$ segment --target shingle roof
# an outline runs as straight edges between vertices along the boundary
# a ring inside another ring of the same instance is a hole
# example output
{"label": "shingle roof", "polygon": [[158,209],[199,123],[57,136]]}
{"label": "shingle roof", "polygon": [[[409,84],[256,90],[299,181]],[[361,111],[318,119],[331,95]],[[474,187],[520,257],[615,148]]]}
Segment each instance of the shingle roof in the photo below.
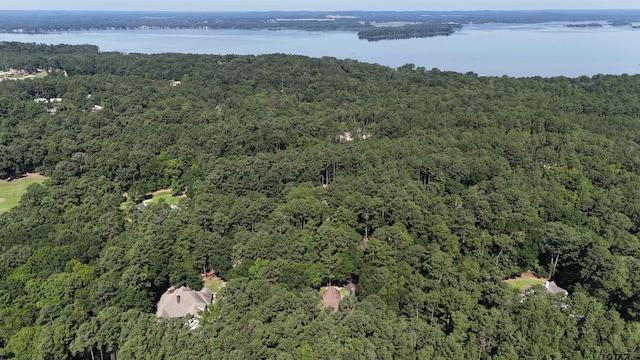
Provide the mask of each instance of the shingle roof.
{"label": "shingle roof", "polygon": [[546,283],[545,281],[545,286],[548,292],[554,294],[563,293],[568,296],[568,292],[564,289],[560,287],[553,281],[547,281]]}
{"label": "shingle roof", "polygon": [[348,294],[352,297],[355,297],[356,295],[356,285],[352,282],[350,281],[343,287],[348,290],[350,294]]}
{"label": "shingle roof", "polygon": [[162,295],[160,301],[158,302],[156,315],[159,317],[170,318],[182,317],[188,314],[196,315],[199,310],[205,309],[207,305],[211,303],[213,299],[213,292],[206,287],[199,291],[193,291],[186,287],[183,286],[176,290],[170,289]]}
{"label": "shingle roof", "polygon": [[337,287],[331,286],[324,291],[323,296],[323,307],[333,307],[336,312],[339,308],[339,304],[342,298],[340,291]]}

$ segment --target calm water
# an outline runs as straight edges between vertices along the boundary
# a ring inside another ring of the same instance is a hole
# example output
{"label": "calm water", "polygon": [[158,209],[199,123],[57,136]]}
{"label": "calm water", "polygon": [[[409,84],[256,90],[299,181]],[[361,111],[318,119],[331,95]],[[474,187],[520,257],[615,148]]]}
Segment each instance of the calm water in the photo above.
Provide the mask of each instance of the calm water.
{"label": "calm water", "polygon": [[579,28],[565,28],[559,23],[533,25],[466,25],[464,30],[448,37],[369,42],[357,39],[357,34],[350,32],[261,31],[241,30],[127,30],[76,32],[36,35],[14,34],[0,34],[0,41],[17,41],[56,44],[60,43],[97,45],[103,51],[154,53],[168,52],[214,54],[255,54],[278,53],[297,54],[315,57],[330,56],[340,58],[348,58],[395,67],[410,63],[430,69],[435,67],[443,70],[463,72],[472,71],[481,75],[538,76],[572,76],[603,74],[640,74],[640,30],[629,27]]}

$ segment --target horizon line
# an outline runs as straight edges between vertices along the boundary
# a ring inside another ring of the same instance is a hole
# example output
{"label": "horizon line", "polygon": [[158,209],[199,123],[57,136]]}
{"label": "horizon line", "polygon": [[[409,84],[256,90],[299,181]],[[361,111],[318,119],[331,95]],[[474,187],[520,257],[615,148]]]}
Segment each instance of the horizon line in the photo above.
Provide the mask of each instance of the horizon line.
{"label": "horizon line", "polygon": [[415,12],[432,12],[436,13],[453,12],[480,12],[484,11],[507,12],[523,12],[546,11],[640,11],[640,9],[626,8],[608,8],[604,9],[592,8],[587,9],[563,8],[531,9],[490,9],[458,10],[389,10],[364,10],[360,9],[342,10],[120,10],[98,9],[6,9],[0,8],[1,11],[21,11],[44,12],[117,12],[140,13],[259,13],[282,12],[328,13],[331,12],[363,12],[392,13]]}

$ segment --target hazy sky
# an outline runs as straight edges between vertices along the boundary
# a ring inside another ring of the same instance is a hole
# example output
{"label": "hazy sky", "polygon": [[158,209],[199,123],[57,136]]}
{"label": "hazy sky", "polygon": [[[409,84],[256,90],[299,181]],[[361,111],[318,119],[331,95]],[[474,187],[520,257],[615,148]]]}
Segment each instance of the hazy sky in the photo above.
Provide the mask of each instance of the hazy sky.
{"label": "hazy sky", "polygon": [[391,10],[479,10],[488,9],[492,10],[563,9],[633,9],[640,8],[640,1],[636,0],[421,0],[318,0],[314,1],[296,0],[143,0],[105,0],[99,1],[71,0],[0,0],[0,10],[112,10],[135,11],[139,10],[154,11],[257,11],[280,10]]}

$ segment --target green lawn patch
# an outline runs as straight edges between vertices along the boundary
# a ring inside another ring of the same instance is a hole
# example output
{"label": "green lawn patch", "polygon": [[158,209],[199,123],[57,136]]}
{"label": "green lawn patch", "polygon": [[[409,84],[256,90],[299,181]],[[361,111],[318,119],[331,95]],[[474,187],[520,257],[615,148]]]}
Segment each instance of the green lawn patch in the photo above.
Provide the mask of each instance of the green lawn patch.
{"label": "green lawn patch", "polygon": [[204,287],[205,287],[211,290],[212,292],[217,294],[220,290],[221,288],[225,286],[225,282],[221,279],[217,278],[213,278],[215,279],[205,279],[204,282]]}
{"label": "green lawn patch", "polygon": [[0,213],[5,212],[18,205],[23,194],[25,194],[28,186],[35,183],[41,183],[47,178],[38,174],[28,174],[21,178],[9,181],[5,180],[0,180]]}
{"label": "green lawn patch", "polygon": [[169,190],[164,190],[156,192],[152,194],[152,198],[147,200],[147,204],[156,203],[160,201],[162,199],[169,205],[177,205],[178,203],[184,196],[173,196],[171,193],[171,189],[167,189]]}
{"label": "green lawn patch", "polygon": [[11,74],[7,72],[0,71],[0,81],[7,80],[17,80],[38,79],[43,78],[47,76],[48,75],[46,71],[42,71],[34,74],[30,74],[26,72],[22,71],[18,73]]}
{"label": "green lawn patch", "polygon": [[506,281],[509,285],[522,291],[522,290],[528,286],[537,285],[543,285],[546,280],[544,279],[531,278],[527,278],[525,279],[516,279],[506,280]]}
{"label": "green lawn patch", "polygon": [[[343,299],[344,298],[348,296],[350,296],[350,291],[346,288],[340,288],[340,292]],[[321,287],[319,291],[320,295],[323,295],[327,288],[328,287]]]}

